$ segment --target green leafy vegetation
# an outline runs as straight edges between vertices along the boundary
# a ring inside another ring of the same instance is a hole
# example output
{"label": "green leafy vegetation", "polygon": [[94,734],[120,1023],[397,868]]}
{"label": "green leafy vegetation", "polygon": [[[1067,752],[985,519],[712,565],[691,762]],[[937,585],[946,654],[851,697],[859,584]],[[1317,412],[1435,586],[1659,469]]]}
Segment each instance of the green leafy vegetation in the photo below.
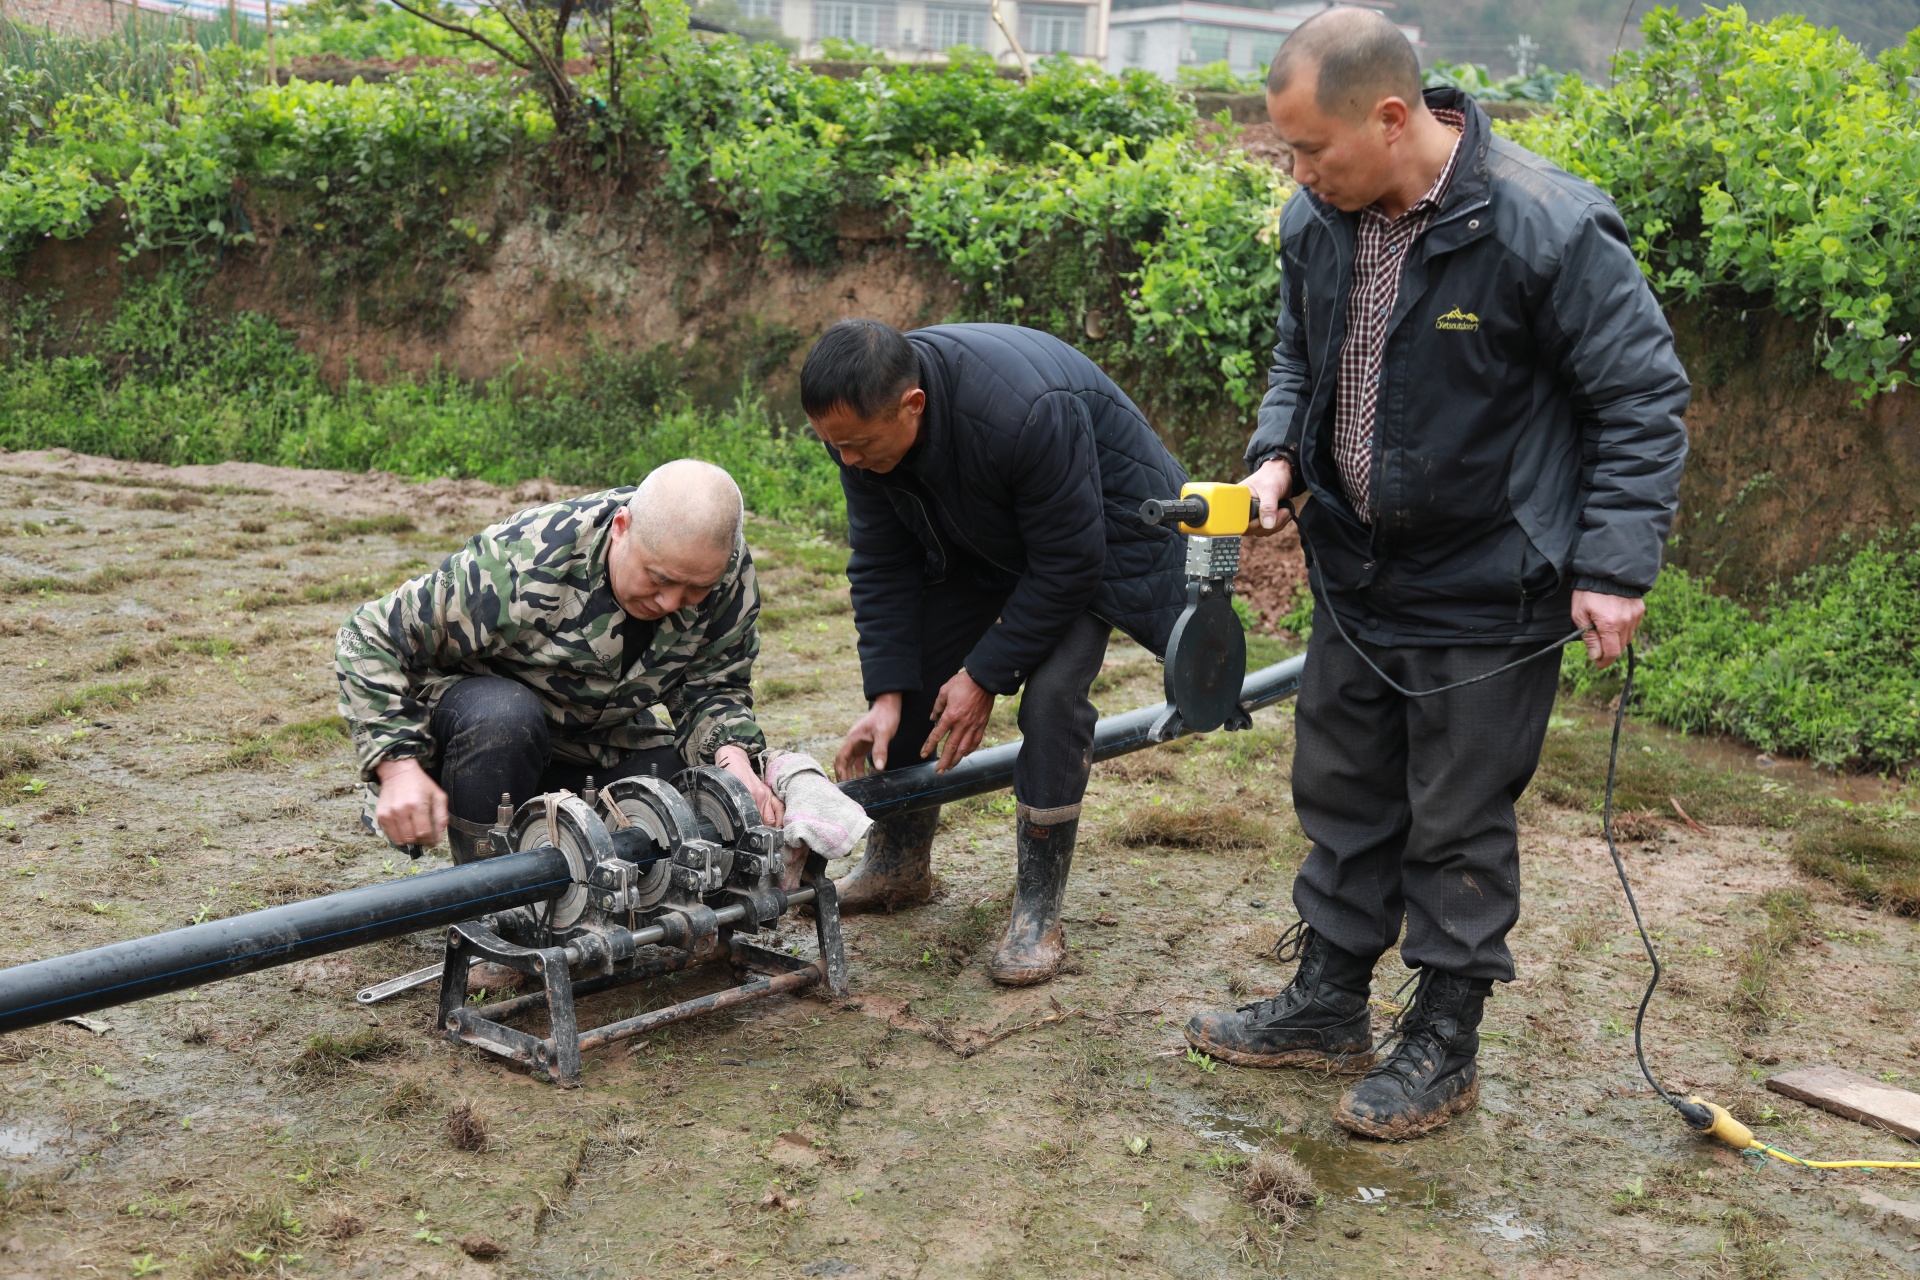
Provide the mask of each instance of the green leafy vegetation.
{"label": "green leafy vegetation", "polygon": [[1429,87],[1453,87],[1465,92],[1483,102],[1510,102],[1551,103],[1556,99],[1565,74],[1545,68],[1531,71],[1526,77],[1516,74],[1497,78],[1483,65],[1465,62],[1453,63],[1438,60],[1424,72],[1424,82]]}
{"label": "green leafy vegetation", "polygon": [[[1872,541],[1805,575],[1754,612],[1709,590],[1709,583],[1678,568],[1667,568],[1650,594],[1635,691],[1636,710],[1682,730],[1729,733],[1766,750],[1806,756],[1825,766],[1901,770],[1920,757],[1920,534],[1919,530],[1902,537]],[[1621,671],[1599,672],[1587,664],[1581,646],[1568,646],[1562,673],[1576,691],[1612,691]]]}
{"label": "green leafy vegetation", "polygon": [[1656,10],[1643,24],[1647,48],[1621,57],[1611,90],[1568,80],[1554,112],[1513,125],[1516,139],[1611,193],[1627,222],[1635,250],[1655,285],[1668,299],[1693,299],[1715,290],[1764,300],[1787,315],[1818,321],[1825,369],[1873,394],[1910,381],[1915,334],[1920,332],[1920,111],[1908,79],[1920,71],[1920,30],[1876,60],[1837,35],[1793,16],[1756,26],[1738,4],[1685,23],[1671,10]]}

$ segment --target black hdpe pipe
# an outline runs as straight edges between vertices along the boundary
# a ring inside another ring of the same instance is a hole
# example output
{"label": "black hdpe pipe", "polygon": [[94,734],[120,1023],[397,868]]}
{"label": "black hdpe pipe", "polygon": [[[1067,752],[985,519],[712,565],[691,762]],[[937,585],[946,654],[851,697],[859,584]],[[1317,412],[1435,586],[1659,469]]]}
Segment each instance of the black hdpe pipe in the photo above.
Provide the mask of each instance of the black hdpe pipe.
{"label": "black hdpe pipe", "polygon": [[[541,847],[143,938],[0,970],[0,1034],[277,966],[556,897],[573,883],[564,854]],[[977,751],[944,775],[930,763],[851,781],[842,788],[875,818],[962,799],[1010,786],[1019,741]],[[1094,759],[1109,759],[1165,741],[1155,732],[1167,709],[1163,703],[1100,720],[1096,728]],[[1243,683],[1240,706],[1252,712],[1296,693],[1305,659],[1295,658],[1250,674]],[[661,851],[641,849],[639,837],[616,833],[636,845],[621,854],[652,861]]]}
{"label": "black hdpe pipe", "polygon": [[[864,777],[843,784],[843,791],[862,805],[871,817],[878,818],[964,799],[1011,786],[1021,743],[1017,741],[973,752],[951,770],[941,775],[932,762]],[[1169,708],[1162,703],[1098,720],[1095,731],[1094,760],[1106,760],[1168,740],[1154,732]],[[1305,660],[1303,655],[1251,672],[1243,681],[1239,705],[1249,712],[1280,702],[1297,693]]]}
{"label": "black hdpe pipe", "polygon": [[422,930],[473,919],[481,915],[554,897],[573,883],[565,855],[552,848],[540,848],[353,889],[344,892],[0,970],[0,1032],[12,1031]]}

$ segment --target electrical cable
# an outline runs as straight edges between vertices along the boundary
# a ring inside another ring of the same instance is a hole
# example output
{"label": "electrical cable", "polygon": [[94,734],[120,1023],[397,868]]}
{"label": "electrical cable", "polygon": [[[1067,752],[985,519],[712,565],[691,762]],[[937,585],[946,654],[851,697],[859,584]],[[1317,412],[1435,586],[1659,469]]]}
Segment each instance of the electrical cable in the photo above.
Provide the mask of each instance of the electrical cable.
{"label": "electrical cable", "polygon": [[[1796,1167],[1815,1169],[1920,1169],[1920,1161],[1881,1161],[1869,1160],[1813,1161],[1802,1159],[1763,1142],[1722,1107],[1694,1095],[1681,1100],[1660,1085],[1646,1062],[1643,1039],[1644,1018],[1664,971],[1642,916],[1614,835],[1613,814],[1620,740],[1636,674],[1636,654],[1631,642],[1625,647],[1626,671],[1623,686],[1615,706],[1603,799],[1603,835],[1634,924],[1653,969],[1638,1006],[1632,1032],[1636,1061],[1645,1080],[1659,1098],[1675,1110],[1693,1131],[1715,1138],[1744,1152],[1769,1157]],[[1394,691],[1408,698],[1428,697],[1476,684],[1559,651],[1592,628],[1584,626],[1539,650],[1483,674],[1426,690],[1408,690],[1382,671],[1347,632],[1322,582],[1319,593],[1338,635],[1369,669]],[[1291,501],[1284,503],[1292,513],[1304,549],[1308,549],[1306,532]],[[1314,584],[1315,571],[1310,559],[1308,569],[1310,586]]]}

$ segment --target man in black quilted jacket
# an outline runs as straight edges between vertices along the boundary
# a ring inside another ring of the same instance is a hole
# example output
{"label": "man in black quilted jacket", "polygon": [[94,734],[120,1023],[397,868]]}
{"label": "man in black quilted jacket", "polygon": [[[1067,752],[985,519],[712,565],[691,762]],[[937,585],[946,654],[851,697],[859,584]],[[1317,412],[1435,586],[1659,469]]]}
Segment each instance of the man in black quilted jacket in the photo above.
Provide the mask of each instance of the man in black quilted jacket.
{"label": "man in black quilted jacket", "polygon": [[[801,374],[802,407],[841,468],[852,552],[848,569],[868,712],[851,727],[835,760],[839,778],[914,765],[938,753],[940,770],[950,769],[980,744],[995,698],[1023,690],[1018,720],[1025,740],[1015,771],[1018,865],[1013,916],[988,972],[1006,986],[1050,980],[1065,957],[1060,910],[1091,758],[1096,711],[1088,697],[1114,627],[1161,655],[1184,601],[1184,544],[1175,533],[1139,522],[1142,501],[1177,496],[1186,478],[1135,405],[1097,366],[1068,344],[1035,330],[996,324],[947,324],[904,334],[876,320],[854,319],[835,323],[810,351]],[[876,823],[864,859],[839,887],[842,911],[889,909],[926,900],[932,889],[931,846],[939,812],[936,807]]]}
{"label": "man in black quilted jacket", "polygon": [[[1282,212],[1283,294],[1270,383],[1246,457],[1267,533],[1285,520],[1279,501],[1311,495],[1299,515],[1316,607],[1295,718],[1294,807],[1312,846],[1293,887],[1302,923],[1281,954],[1301,961],[1291,984],[1274,998],[1192,1019],[1186,1033],[1195,1048],[1239,1064],[1367,1070],[1334,1111],[1342,1127],[1377,1138],[1404,1139],[1433,1130],[1476,1104],[1478,1028],[1491,987],[1516,976],[1507,938],[1519,915],[1521,880],[1514,805],[1537,767],[1557,686],[1560,641],[1580,629],[1593,660],[1611,664],[1633,637],[1677,506],[1689,388],[1666,322],[1634,258],[1621,217],[1605,194],[1494,134],[1481,108],[1455,89],[1422,90],[1417,56],[1397,27],[1375,11],[1333,7],[1297,27],[1275,59],[1268,82],[1268,109],[1301,187]],[[1373,967],[1394,941],[1420,979],[1391,1050],[1375,1058],[1367,1009]]]}

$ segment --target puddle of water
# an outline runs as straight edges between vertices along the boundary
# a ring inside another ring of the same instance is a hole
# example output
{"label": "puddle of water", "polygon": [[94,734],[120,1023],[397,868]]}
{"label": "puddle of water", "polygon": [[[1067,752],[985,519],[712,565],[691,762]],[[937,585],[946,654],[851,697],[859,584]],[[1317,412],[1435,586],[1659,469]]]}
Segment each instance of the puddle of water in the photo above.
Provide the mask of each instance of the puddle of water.
{"label": "puddle of water", "polygon": [[1438,1179],[1422,1179],[1384,1159],[1359,1144],[1335,1142],[1267,1127],[1252,1117],[1200,1109],[1185,1112],[1184,1121],[1200,1138],[1230,1146],[1247,1155],[1266,1147],[1288,1149],[1312,1174],[1324,1194],[1360,1204],[1417,1206],[1451,1211],[1456,1205],[1456,1195],[1442,1187]]}
{"label": "puddle of water", "polygon": [[1509,1243],[1518,1243],[1526,1240],[1544,1238],[1544,1231],[1515,1220],[1517,1215],[1509,1210],[1488,1215],[1484,1224],[1474,1226],[1472,1230],[1478,1233],[1495,1236]]}
{"label": "puddle of water", "polygon": [[21,1125],[0,1128],[0,1157],[15,1159],[31,1157],[41,1152],[50,1136],[48,1131],[30,1126]]}

